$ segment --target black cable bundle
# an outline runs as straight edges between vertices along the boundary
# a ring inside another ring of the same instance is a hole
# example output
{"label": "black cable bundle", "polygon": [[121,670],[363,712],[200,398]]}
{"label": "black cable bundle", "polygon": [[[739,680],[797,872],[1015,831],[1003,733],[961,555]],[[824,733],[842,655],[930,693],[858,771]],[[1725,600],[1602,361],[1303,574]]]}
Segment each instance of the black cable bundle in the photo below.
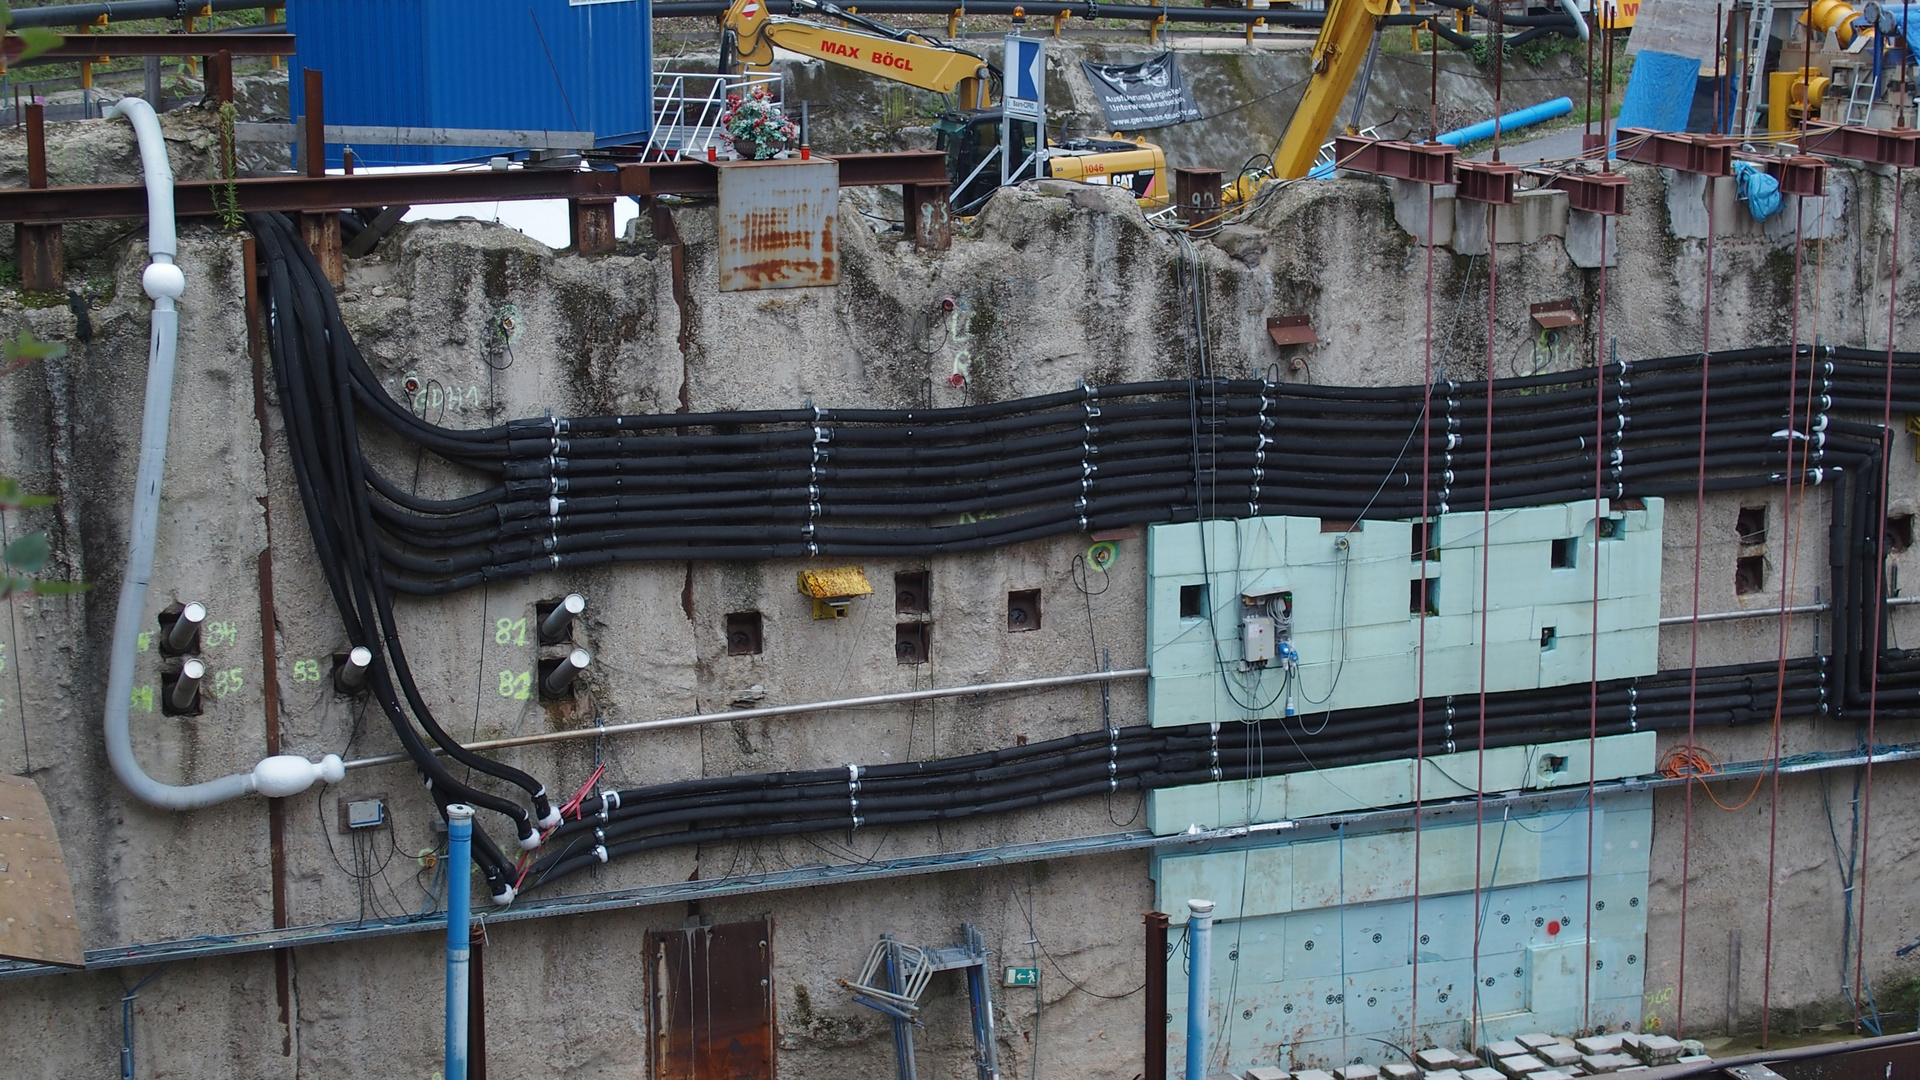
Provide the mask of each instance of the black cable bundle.
{"label": "black cable bundle", "polygon": [[[523,772],[465,749],[438,724],[419,693],[401,646],[387,582],[373,553],[378,546],[357,425],[361,408],[391,402],[365,364],[340,319],[333,292],[299,234],[283,214],[255,214],[248,217],[266,259],[271,352],[293,468],[320,565],[352,645],[368,647],[375,657],[368,676],[371,692],[424,777],[443,816],[448,803],[464,802],[511,818],[523,847],[538,845],[538,821],[558,822],[542,785]],[[421,728],[455,761],[526,790],[535,810],[457,780],[421,737]],[[483,830],[475,829],[473,852],[497,900],[510,899],[513,892],[509,861]],[[439,446],[454,450],[447,440],[435,440]]]}
{"label": "black cable bundle", "polygon": [[[623,561],[928,556],[1131,524],[1270,515],[1389,520],[1482,509],[1485,385],[1436,384],[1431,447],[1419,447],[1426,387],[1311,387],[1225,379],[1135,383],[941,410],[806,409],[522,420],[476,431],[435,427],[389,396],[352,342],[318,265],[283,215],[249,216],[268,262],[272,353],[297,481],[322,568],[352,643],[373,650],[372,691],[442,807],[459,800],[509,816],[526,848],[559,820],[541,786],[527,774],[465,749],[435,721],[416,687],[394,624],[392,593],[445,594],[498,578]],[[1493,463],[1491,509],[1592,500],[1597,468],[1610,499],[1694,494],[1703,439],[1709,491],[1830,484],[1833,655],[1699,670],[1697,698],[1685,671],[1599,684],[1592,721],[1601,735],[1709,724],[1767,723],[1788,710],[1846,713],[1876,698],[1883,717],[1920,717],[1920,656],[1870,650],[1888,608],[1874,596],[1885,493],[1878,484],[1892,433],[1846,417],[1881,414],[1888,354],[1832,347],[1784,346],[1715,353],[1703,431],[1697,354],[1495,381],[1492,410],[1502,436]],[[602,794],[596,817],[559,826],[560,845],[528,870],[537,885],[620,855],[671,845],[948,820],[1083,797],[1406,757],[1418,743],[1415,702],[1337,713],[1317,732],[1296,734],[1286,718],[1214,727],[1113,729],[943,761],[698,780]],[[1489,696],[1488,748],[1584,736],[1591,688],[1583,685]],[[463,498],[427,500],[380,476],[360,449],[363,419],[492,482]],[[1426,746],[1472,751],[1480,718],[1446,698],[1426,703]],[[525,790],[534,811],[454,779],[426,739],[460,763]],[[1920,414],[1920,354],[1893,354],[1894,409]],[[504,854],[481,833],[474,849],[497,899],[514,894]],[[1421,459],[1431,457],[1431,506],[1422,507]]]}

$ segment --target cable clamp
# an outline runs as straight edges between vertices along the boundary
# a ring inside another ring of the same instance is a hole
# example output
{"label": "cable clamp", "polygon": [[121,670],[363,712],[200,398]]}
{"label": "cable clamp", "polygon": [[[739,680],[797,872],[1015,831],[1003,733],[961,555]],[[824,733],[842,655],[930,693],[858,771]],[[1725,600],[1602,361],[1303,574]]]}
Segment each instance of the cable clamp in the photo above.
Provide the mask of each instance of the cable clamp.
{"label": "cable clamp", "polygon": [[1812,427],[1812,430],[1823,433],[1827,430],[1829,423],[1829,418],[1826,413],[1822,412],[1816,416],[1815,422]]}
{"label": "cable clamp", "polygon": [[1257,491],[1258,481],[1263,480],[1266,474],[1264,468],[1259,465],[1257,465],[1250,470],[1250,474],[1255,482],[1255,488]]}
{"label": "cable clamp", "polygon": [[809,556],[818,556],[820,553],[820,549],[818,543],[810,543],[806,545]]}
{"label": "cable clamp", "polygon": [[1102,414],[1102,410],[1096,406],[1089,403],[1083,403],[1083,407],[1086,417],[1090,418],[1099,418]]}
{"label": "cable clamp", "polygon": [[1631,358],[1619,360],[1620,373],[1623,378],[1630,373],[1632,365]]}
{"label": "cable clamp", "polygon": [[1256,449],[1263,452],[1265,447],[1270,446],[1274,444],[1274,440],[1268,436],[1262,434],[1257,436]]}
{"label": "cable clamp", "polygon": [[1811,470],[1812,481],[1815,486],[1819,486],[1824,480],[1825,469],[1817,467]]}
{"label": "cable clamp", "polygon": [[550,495],[549,500],[549,516],[556,519],[559,517],[564,507],[564,501],[557,497]]}
{"label": "cable clamp", "polygon": [[849,802],[850,806],[850,813],[858,821],[858,812],[859,800],[850,796]]}
{"label": "cable clamp", "polygon": [[1075,499],[1073,506],[1076,510],[1085,511],[1088,507],[1088,500],[1083,496]]}
{"label": "cable clamp", "polygon": [[1078,524],[1081,532],[1086,532],[1090,531],[1090,521],[1085,515],[1081,515],[1078,519]]}
{"label": "cable clamp", "polygon": [[1450,488],[1455,480],[1455,474],[1451,468],[1443,470],[1443,482],[1446,487]]}
{"label": "cable clamp", "polygon": [[1443,499],[1438,503],[1438,512],[1443,515],[1449,512],[1449,503]]}
{"label": "cable clamp", "polygon": [[1460,441],[1459,434],[1450,432],[1447,436],[1445,444],[1445,449],[1449,451],[1458,448]]}
{"label": "cable clamp", "polygon": [[603,789],[600,793],[601,807],[597,816],[599,820],[604,821],[608,820],[610,813],[621,806],[619,791]]}
{"label": "cable clamp", "polygon": [[813,405],[812,410],[816,424],[824,424],[828,417],[828,411],[817,405]]}
{"label": "cable clamp", "polygon": [[1099,433],[1099,426],[1088,423],[1083,425],[1086,439],[1090,440],[1097,437]]}
{"label": "cable clamp", "polygon": [[604,829],[599,828],[595,828],[593,832],[596,842],[604,844],[607,839]]}
{"label": "cable clamp", "polygon": [[603,845],[597,845],[593,850],[593,854],[601,864],[606,864],[609,860],[609,853],[607,848]]}
{"label": "cable clamp", "polygon": [[1624,465],[1624,451],[1617,447],[1611,451],[1608,458],[1609,464],[1616,466]]}
{"label": "cable clamp", "polygon": [[803,537],[812,538],[815,534],[815,525],[811,520],[801,527],[800,533]]}
{"label": "cable clamp", "polygon": [[861,827],[864,823],[864,818],[854,814],[851,819],[851,827],[855,829]]}
{"label": "cable clamp", "polygon": [[816,425],[813,429],[813,445],[818,446],[830,442],[831,438],[831,433],[829,429]]}
{"label": "cable clamp", "polygon": [[1092,463],[1083,460],[1082,464],[1083,468],[1083,477],[1093,477],[1098,471],[1098,466]]}
{"label": "cable clamp", "polygon": [[1824,411],[1832,408],[1833,400],[1831,396],[1823,393],[1820,397],[1821,409],[1824,413]]}

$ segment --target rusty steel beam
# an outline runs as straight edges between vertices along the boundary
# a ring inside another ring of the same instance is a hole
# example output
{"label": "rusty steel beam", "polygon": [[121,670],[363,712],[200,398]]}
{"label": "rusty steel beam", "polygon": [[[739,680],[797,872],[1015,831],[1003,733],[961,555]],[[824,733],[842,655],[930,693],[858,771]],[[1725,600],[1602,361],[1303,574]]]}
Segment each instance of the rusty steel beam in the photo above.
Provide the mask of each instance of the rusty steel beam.
{"label": "rusty steel beam", "polygon": [[1625,204],[1626,190],[1631,180],[1623,173],[1547,173],[1535,172],[1544,187],[1566,191],[1569,208],[1609,216],[1623,215],[1627,213]]}
{"label": "rusty steel beam", "polygon": [[1876,129],[1856,126],[1812,127],[1802,139],[1801,148],[1804,153],[1857,160],[1898,168],[1920,167],[1920,128]]}
{"label": "rusty steel beam", "polygon": [[[221,51],[237,56],[289,56],[294,54],[294,35],[286,33],[183,34],[169,33],[100,33],[60,35],[62,41],[23,65],[79,60],[96,62],[104,58],[206,56]],[[9,66],[19,66],[12,58],[24,51],[20,37],[9,35],[0,41],[0,55]]]}
{"label": "rusty steel beam", "polygon": [[1778,181],[1782,194],[1806,197],[1824,197],[1828,164],[1824,159],[1809,155],[1795,155],[1782,158],[1769,158],[1764,161],[1767,173]]}
{"label": "rusty steel beam", "polygon": [[926,150],[889,153],[842,154],[830,155],[839,163],[840,187],[879,186],[894,186],[914,184],[947,184],[946,155],[940,151]]}
{"label": "rusty steel beam", "polygon": [[1413,143],[1338,135],[1335,139],[1334,159],[1339,168],[1434,185],[1453,183],[1454,163],[1459,152],[1455,146],[1437,143]]}
{"label": "rusty steel beam", "polygon": [[1732,151],[1738,140],[1729,137],[1699,134],[1657,132],[1650,129],[1627,127],[1618,130],[1617,156],[1623,160],[1663,167],[1710,177],[1732,176]]}
{"label": "rusty steel beam", "polygon": [[1457,161],[1455,165],[1458,198],[1470,201],[1499,206],[1514,204],[1519,168],[1512,164],[1497,162]]}
{"label": "rusty steel beam", "polygon": [[[588,171],[525,169],[371,175],[283,176],[232,180],[242,212],[297,212],[359,207],[552,199],[716,195],[716,169],[710,162],[683,161],[627,164]],[[0,189],[0,223],[33,224],[141,218],[146,215],[146,192],[141,183]],[[899,154],[840,155],[841,186],[946,185],[943,154],[916,150]],[[226,188],[227,181],[181,180],[174,187],[177,213],[190,217],[215,215],[214,194]]]}
{"label": "rusty steel beam", "polygon": [[[55,290],[63,287],[64,278],[62,226],[58,224],[24,225],[16,229],[16,258],[22,287],[29,290]],[[25,107],[27,174],[29,187],[44,190],[48,183],[46,156],[44,106],[36,102]]]}
{"label": "rusty steel beam", "polygon": [[948,250],[951,244],[950,185],[944,182],[936,184],[903,184],[904,231],[918,250]]}

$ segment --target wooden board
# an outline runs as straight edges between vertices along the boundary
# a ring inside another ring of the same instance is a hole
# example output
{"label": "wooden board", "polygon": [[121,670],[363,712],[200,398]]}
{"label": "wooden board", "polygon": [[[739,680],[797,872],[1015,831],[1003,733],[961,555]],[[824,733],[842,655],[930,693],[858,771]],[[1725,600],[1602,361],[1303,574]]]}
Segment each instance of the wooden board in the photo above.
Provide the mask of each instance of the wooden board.
{"label": "wooden board", "polygon": [[75,900],[60,846],[45,800],[33,780],[0,774],[0,957],[82,968],[86,962],[75,912]]}

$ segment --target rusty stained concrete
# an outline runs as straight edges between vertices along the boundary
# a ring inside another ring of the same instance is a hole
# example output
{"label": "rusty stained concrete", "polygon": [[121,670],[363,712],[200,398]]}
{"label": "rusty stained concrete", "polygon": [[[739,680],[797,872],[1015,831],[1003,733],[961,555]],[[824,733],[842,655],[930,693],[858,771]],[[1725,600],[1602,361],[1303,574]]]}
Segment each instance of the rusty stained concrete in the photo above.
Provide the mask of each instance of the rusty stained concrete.
{"label": "rusty stained concrete", "polygon": [[[840,231],[841,287],[718,295],[713,231],[706,210],[677,210],[692,286],[685,318],[673,299],[667,257],[644,231],[611,255],[584,260],[477,221],[404,226],[373,258],[352,263],[341,307],[371,365],[393,386],[417,374],[435,422],[474,427],[515,416],[798,406],[944,406],[1188,372],[1174,245],[1116,193],[1009,191],[937,254],[851,224]],[[1126,540],[1112,573],[1087,578],[1076,562],[1087,539],[1073,536],[976,555],[860,563],[877,588],[843,620],[816,623],[792,583],[801,563],[628,565],[401,603],[407,646],[430,705],[457,734],[478,738],[720,709],[758,686],[767,704],[1093,669],[1099,649],[1119,668],[1142,664],[1144,543]],[[936,945],[974,921],[1002,963],[1034,966],[1030,935],[1045,946],[1038,1036],[1031,992],[996,990],[1005,1073],[1063,1070],[1124,1080],[1140,1070],[1140,914],[1151,902],[1146,855],[1131,853],[496,925],[486,959],[490,1067],[499,1075],[634,1076],[647,1056],[640,946],[647,929],[765,916],[773,919],[778,1061],[787,1076],[892,1076],[887,1028],[841,989],[880,933]],[[99,680],[125,539],[147,334],[140,243],[127,244],[93,306],[94,342],[0,381],[0,470],[62,498],[58,509],[6,514],[7,529],[49,528],[64,571],[97,583],[85,597],[15,600],[4,628],[14,680],[0,675],[0,764],[39,782],[55,809],[91,947],[257,929],[270,924],[267,807],[255,800],[179,816],[132,804],[106,769],[99,736]],[[272,413],[263,453],[242,321],[238,241],[194,227],[183,236],[182,362],[151,612],[176,598],[206,601],[217,626],[206,655],[229,689],[195,719],[135,713],[140,758],[162,779],[202,779],[252,765],[264,747],[257,554],[270,550],[283,739],[290,752],[363,756],[396,749],[385,723],[306,675],[343,642],[317,569]],[[1374,386],[1420,379],[1427,252],[1395,227],[1384,186],[1346,179],[1291,190],[1199,248],[1215,372]],[[285,1023],[268,954],[177,964],[141,992],[136,1011],[139,1068],[146,1075],[317,1077],[432,1075],[440,1054],[439,938],[426,933],[295,950]],[[967,753],[1099,726],[1099,689],[1077,689],[768,720],[520,750],[502,756],[568,794],[601,762],[612,785]],[[1027,814],[912,829],[659,851],[560,884],[581,892],[1115,831],[1137,823],[1133,794]],[[395,822],[370,915],[420,910],[414,853],[433,844],[431,805],[407,767],[385,767],[285,803],[288,916],[295,925],[361,917],[351,843],[334,826],[338,797],[386,796]],[[1743,930],[1747,1008],[1758,1003],[1771,785],[1741,812],[1721,812],[1696,795],[1689,858],[1688,1033],[1720,1027],[1728,930]],[[1818,776],[1782,779],[1772,1001],[1798,1018],[1838,1015],[1840,898]],[[1697,350],[1701,244],[1666,237],[1660,175],[1636,168],[1606,315],[1624,357]],[[35,1077],[109,1070],[120,1049],[118,977],[139,969],[0,983],[0,1031]],[[1803,337],[1882,344],[1891,184],[1861,177],[1843,233],[1808,252]],[[1890,952],[1912,936],[1902,919],[1920,810],[1898,765],[1876,773],[1867,919],[1869,978],[1888,989],[1916,973]],[[1526,303],[1571,297],[1589,321],[1558,368],[1591,360],[1599,282],[1551,240],[1500,250],[1495,368],[1530,355]],[[1770,343],[1785,334],[1792,251],[1774,239],[1722,239],[1713,301],[1716,348]],[[500,628],[570,589],[589,598],[580,636],[597,660],[571,710],[500,694],[535,657]],[[1436,358],[1453,379],[1485,375],[1485,261],[1437,253]],[[1681,802],[1658,796],[1647,1011],[1673,1030]],[[923,568],[932,578],[932,663],[893,663],[892,574]],[[928,1075],[967,1074],[966,1008],[956,983],[936,980],[919,1046]],[[1775,534],[1795,602],[1811,602],[1823,562],[1824,505],[1817,496],[1783,524],[1776,493]],[[1731,519],[1750,496],[1713,497],[1704,529],[1701,609],[1733,609]],[[1701,664],[1774,656],[1778,625],[1761,619],[1702,629]],[[1665,611],[1688,610],[1693,570],[1691,507],[1670,500]],[[471,480],[375,441],[387,474],[428,494],[466,490]],[[1852,725],[1788,716],[1779,727],[1786,752],[1852,745]],[[0,319],[51,338],[72,333],[72,314],[0,295]],[[723,617],[741,609],[764,613],[765,652],[727,657]],[[1309,314],[1323,344],[1280,352],[1263,333],[1268,314]],[[1005,593],[1041,589],[1043,629],[1007,634]],[[1769,730],[1700,732],[1723,759],[1763,755]],[[1913,505],[1917,471],[1904,435],[1895,456],[1896,510]],[[1115,721],[1143,722],[1141,686],[1116,684]],[[1685,629],[1663,633],[1662,664],[1685,663]],[[1832,795],[1844,838],[1851,777],[1835,774]],[[1904,290],[1895,319],[1910,347],[1917,302]],[[1800,619],[1788,648],[1810,650],[1816,620]],[[1879,742],[1913,740],[1912,725],[1882,725]],[[1727,783],[1714,790],[1731,807],[1746,789]],[[1920,634],[1905,611],[1895,633]]]}

